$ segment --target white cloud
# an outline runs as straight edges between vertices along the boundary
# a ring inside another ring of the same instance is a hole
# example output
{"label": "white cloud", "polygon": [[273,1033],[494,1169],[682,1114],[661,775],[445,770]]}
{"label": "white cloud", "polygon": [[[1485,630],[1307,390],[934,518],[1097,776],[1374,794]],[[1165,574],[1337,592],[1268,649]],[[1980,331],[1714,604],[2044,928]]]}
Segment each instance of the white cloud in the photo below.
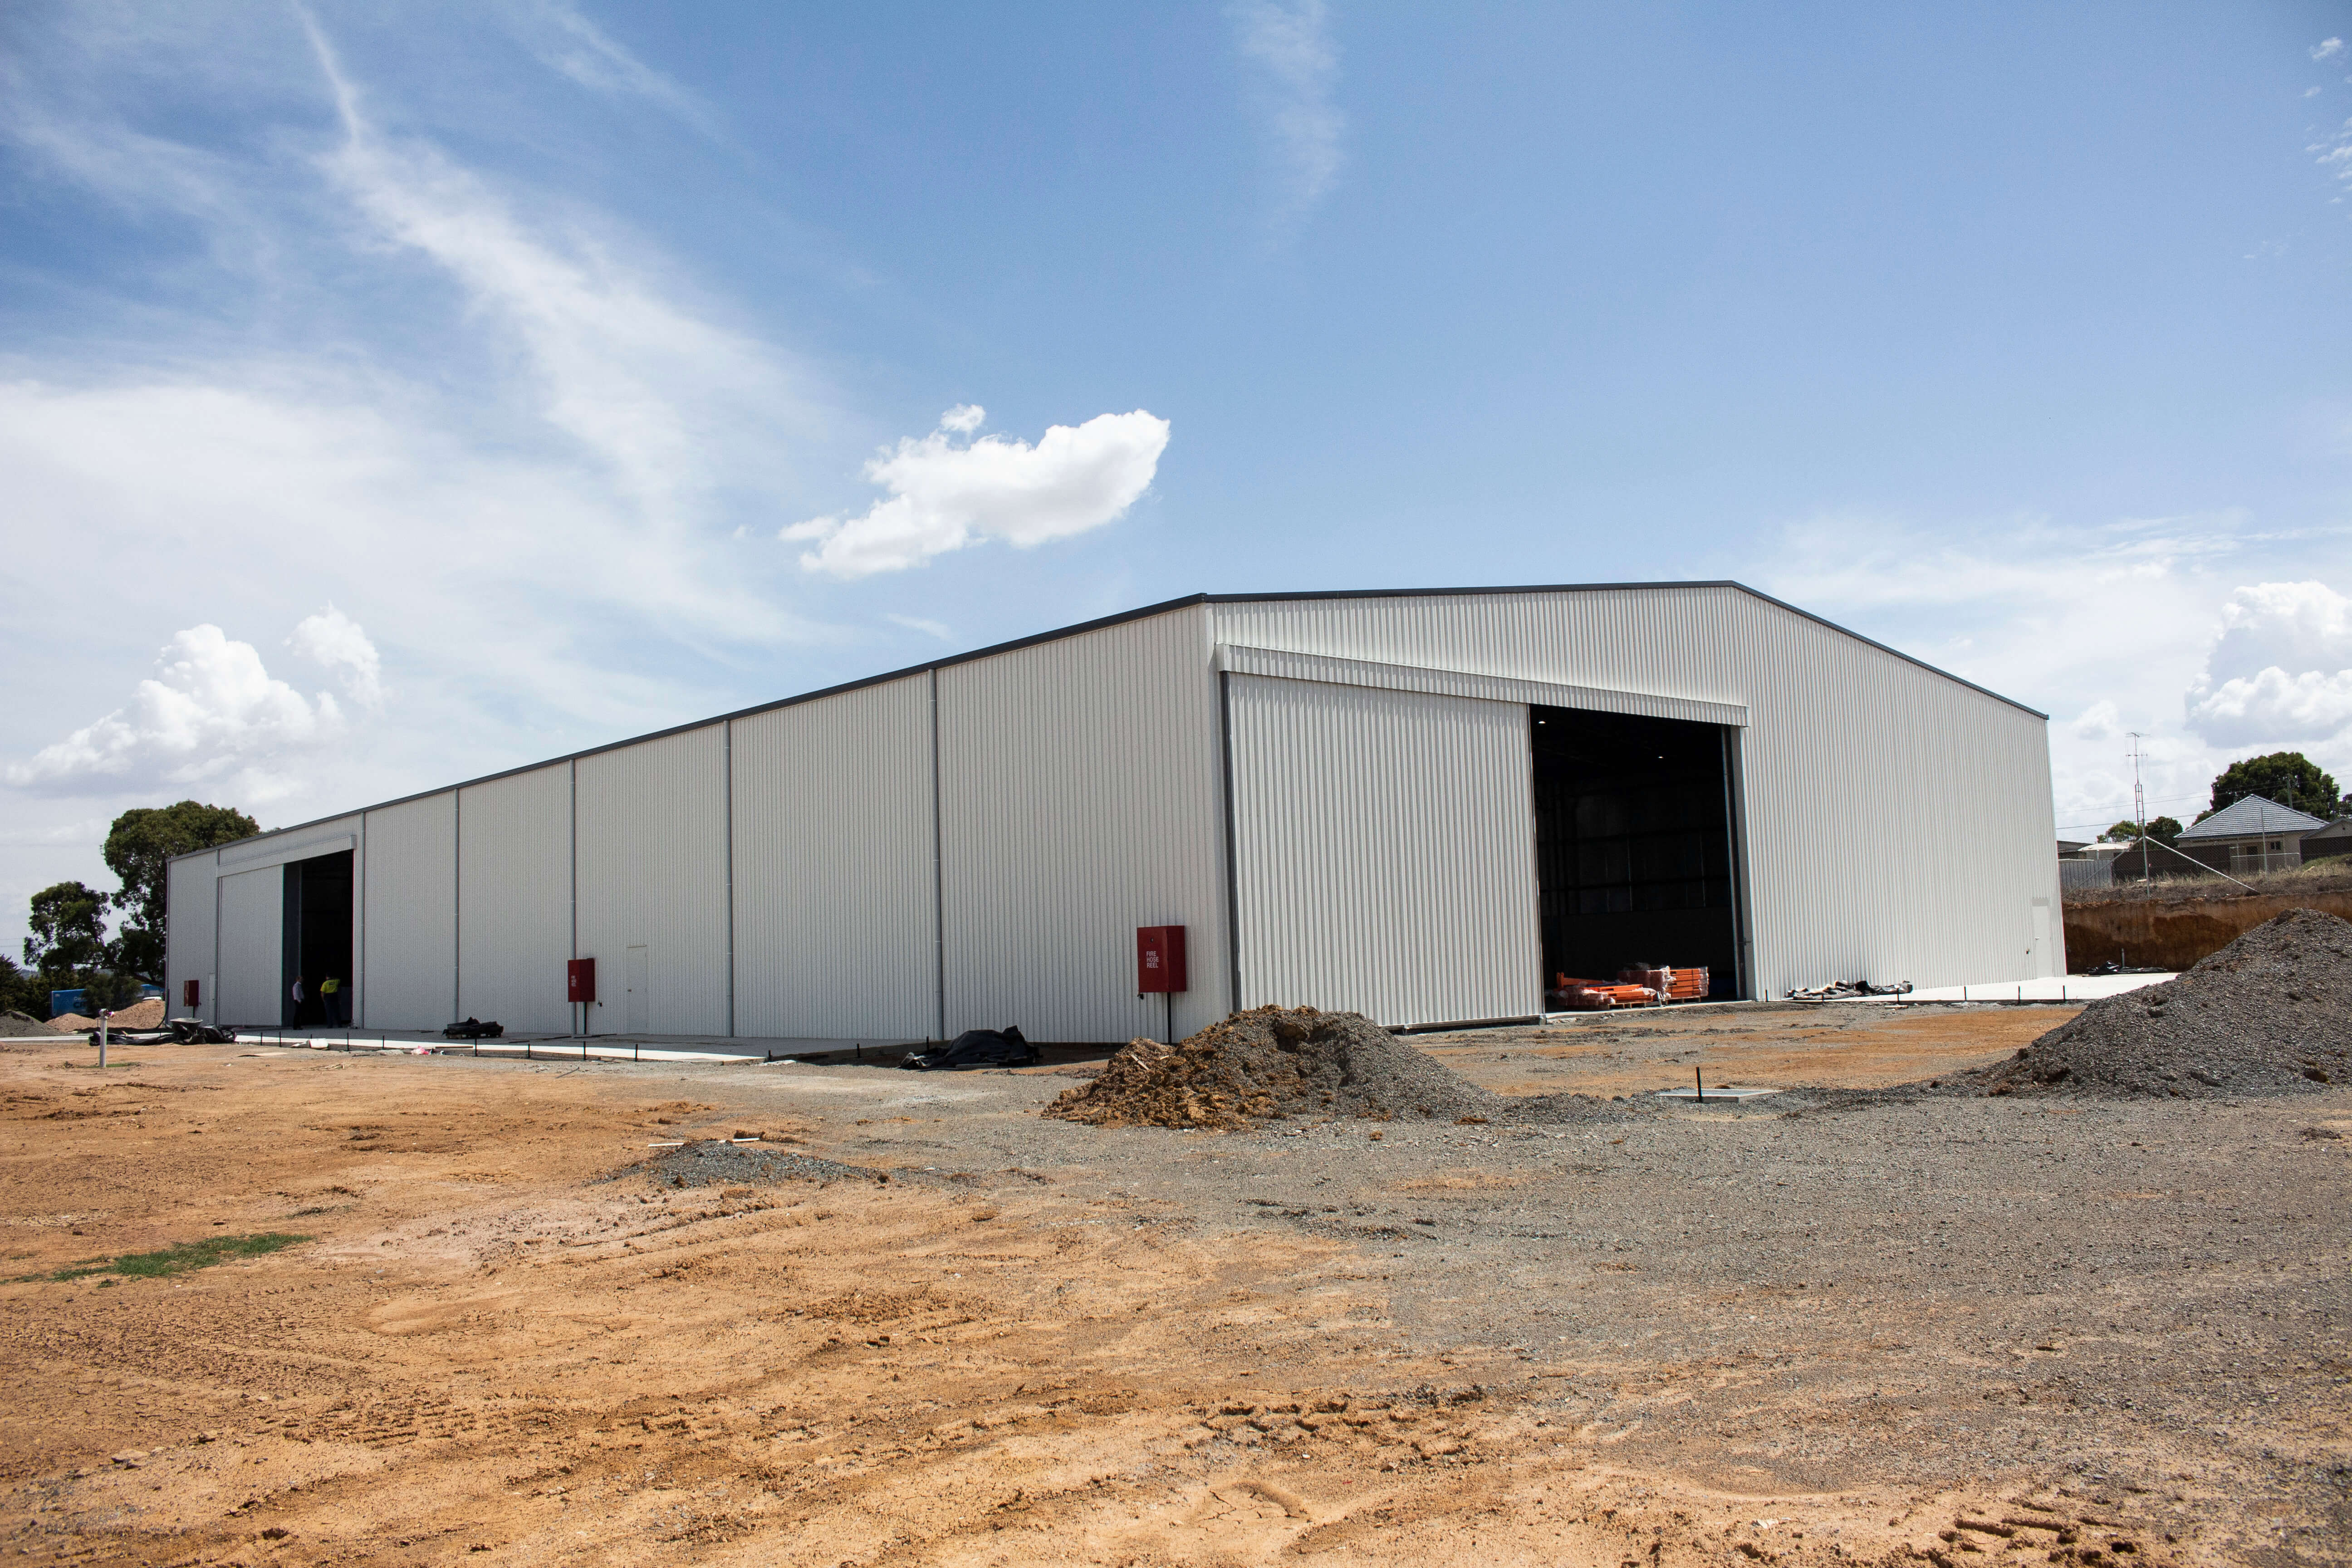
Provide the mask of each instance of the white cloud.
{"label": "white cloud", "polygon": [[953,635],[950,627],[939,621],[895,614],[887,614],[884,618],[891,623],[908,629],[918,631],[942,641],[951,640]]}
{"label": "white cloud", "polygon": [[715,134],[715,122],[708,106],[667,76],[646,65],[563,0],[542,0],[511,14],[525,43],[542,63],[582,86],[606,95],[641,98],[663,109],[706,136]]}
{"label": "white cloud", "polygon": [[2339,37],[2331,37],[2311,49],[2310,58],[2315,61],[2324,61],[2342,54],[2346,47],[2343,39]]}
{"label": "white cloud", "polygon": [[1338,50],[1330,37],[1328,14],[1324,0],[1238,0],[1229,8],[1242,58],[1254,69],[1258,102],[1279,174],[1281,196],[1278,216],[1285,224],[1297,222],[1330,190],[1341,168],[1345,117],[1331,100],[1339,74]]}
{"label": "white cloud", "polygon": [[425,255],[466,289],[477,309],[511,336],[540,390],[541,416],[609,464],[613,476],[660,521],[700,498],[719,482],[709,451],[713,435],[740,434],[747,407],[781,413],[793,399],[770,353],[678,309],[590,236],[573,235],[567,244],[526,226],[512,202],[426,143],[393,142],[373,128],[327,40],[313,28],[313,45],[337,100],[346,138],[323,165],[382,239]]}
{"label": "white cloud", "polygon": [[2340,182],[2352,183],[2352,120],[2347,120],[2329,140],[2310,144],[2306,148],[2320,167],[2332,173]]}
{"label": "white cloud", "polygon": [[932,557],[993,537],[1024,548],[1099,527],[1122,516],[1150,486],[1170,436],[1170,423],[1143,411],[1100,415],[1076,426],[1052,426],[1036,446],[995,435],[957,445],[954,437],[978,428],[985,412],[974,405],[961,405],[942,416],[941,428],[921,438],[905,438],[865,465],[866,476],[890,493],[856,518],[818,518],[781,530],[784,541],[817,541],[817,548],[799,556],[803,568],[846,578],[921,565]]}
{"label": "white cloud", "polygon": [[359,624],[331,605],[299,623],[287,642],[299,655],[338,672],[349,695],[371,710],[382,707],[381,662],[377,649]]}
{"label": "white cloud", "polygon": [[2088,741],[2111,741],[2123,734],[2119,711],[2116,704],[2110,700],[2101,699],[2084,710],[2072,724],[2073,734],[2078,739]]}
{"label": "white cloud", "polygon": [[284,782],[268,763],[278,756],[316,746],[340,734],[343,717],[331,694],[320,692],[311,700],[268,674],[253,645],[229,639],[218,626],[205,624],[177,632],[158,658],[158,676],[141,681],[131,702],[37,752],[29,763],[7,768],[7,783],[55,794],[98,794],[160,785],[182,786],[233,781],[244,801],[264,801],[285,793]]}
{"label": "white cloud", "polygon": [[2352,600],[2317,581],[2240,586],[2221,610],[2220,630],[2202,670],[2187,693],[2187,716],[2191,728],[2215,745],[2232,747],[2329,740],[2352,725]]}

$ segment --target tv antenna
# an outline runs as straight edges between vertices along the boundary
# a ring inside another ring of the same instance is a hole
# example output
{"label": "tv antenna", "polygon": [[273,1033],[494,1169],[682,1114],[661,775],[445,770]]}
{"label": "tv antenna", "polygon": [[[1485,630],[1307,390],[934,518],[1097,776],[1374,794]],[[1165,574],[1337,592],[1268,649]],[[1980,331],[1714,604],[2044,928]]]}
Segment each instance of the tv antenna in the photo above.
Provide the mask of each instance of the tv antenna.
{"label": "tv antenna", "polygon": [[2133,742],[2130,755],[2134,768],[2134,816],[2138,830],[2138,848],[2141,859],[2144,883],[2150,879],[2150,857],[2147,843],[2147,824],[2144,793],[2140,773],[2142,732],[2128,732]]}

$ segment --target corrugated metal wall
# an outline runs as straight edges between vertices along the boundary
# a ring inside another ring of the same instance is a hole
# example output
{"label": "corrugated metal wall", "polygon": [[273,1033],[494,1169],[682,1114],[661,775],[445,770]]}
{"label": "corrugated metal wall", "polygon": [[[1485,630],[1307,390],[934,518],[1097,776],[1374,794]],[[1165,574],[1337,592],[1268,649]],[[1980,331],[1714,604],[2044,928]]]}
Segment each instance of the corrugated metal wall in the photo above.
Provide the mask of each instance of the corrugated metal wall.
{"label": "corrugated metal wall", "polygon": [[457,842],[455,791],[368,811],[362,880],[360,985],[355,1023],[369,1028],[402,1030],[437,1029],[457,1016]]}
{"label": "corrugated metal wall", "polygon": [[930,679],[924,675],[751,716],[733,723],[733,842],[736,920],[736,1028],[739,1035],[776,1037],[928,1037],[937,1027]]}
{"label": "corrugated metal wall", "polygon": [[1160,998],[1134,995],[1136,926],[1185,924],[1192,987],[1174,1006],[1180,1035],[1222,1016],[1228,1002],[1219,725],[1205,607],[1192,607],[948,668],[938,672],[948,1031],[1016,1024],[1034,1039],[1117,1041],[1162,1031]]}
{"label": "corrugated metal wall", "polygon": [[1541,1010],[1528,720],[1525,705],[1236,674],[1229,678],[1243,1006],[1272,1003],[1362,1012],[1381,1024],[1407,1025],[1529,1015]]}
{"label": "corrugated metal wall", "polygon": [[600,1006],[592,1009],[591,1032],[614,1033],[626,1026],[621,986],[630,947],[646,947],[649,1033],[723,1036],[728,1026],[728,910],[721,725],[713,725],[583,757],[577,763],[579,953],[598,960]]}
{"label": "corrugated metal wall", "polygon": [[183,1016],[189,1011],[182,1004],[184,983],[193,979],[199,984],[200,1003],[195,1014],[210,1022],[219,1018],[215,973],[216,853],[207,852],[172,862],[167,869],[167,900],[166,1012],[171,1016]]}
{"label": "corrugated metal wall", "polygon": [[570,765],[558,764],[465,788],[459,805],[459,1015],[499,1021],[510,1031],[568,1033],[572,1026],[565,990],[565,962],[572,956]]}
{"label": "corrugated metal wall", "polygon": [[220,1021],[227,1026],[278,1026],[283,1016],[280,995],[284,949],[284,872],[281,864],[273,864],[221,877],[218,885]]}
{"label": "corrugated metal wall", "polygon": [[[1750,987],[1774,993],[1830,979],[1910,980],[1923,985],[2033,976],[2032,900],[2058,898],[2044,721],[1785,608],[1727,586],[1289,602],[1215,605],[1218,641],[1745,705],[1750,721],[1739,738],[1753,961]],[[1951,850],[1943,863],[1916,851],[1922,835]]]}

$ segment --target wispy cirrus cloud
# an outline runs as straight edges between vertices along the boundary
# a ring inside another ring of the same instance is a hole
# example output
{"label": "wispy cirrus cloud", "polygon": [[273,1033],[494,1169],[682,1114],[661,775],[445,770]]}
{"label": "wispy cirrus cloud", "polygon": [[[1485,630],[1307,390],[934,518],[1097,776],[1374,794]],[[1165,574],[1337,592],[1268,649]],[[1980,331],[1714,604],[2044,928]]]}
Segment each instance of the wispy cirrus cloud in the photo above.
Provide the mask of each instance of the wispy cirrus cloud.
{"label": "wispy cirrus cloud", "polygon": [[[121,795],[174,773],[235,779],[274,735],[269,795],[312,802],[339,774],[378,793],[437,777],[455,742],[520,762],[579,727],[593,736],[653,726],[709,705],[709,669],[761,649],[844,636],[793,612],[776,591],[788,571],[732,531],[784,505],[795,456],[830,426],[830,396],[790,353],[719,319],[658,250],[587,208],[471,163],[401,123],[397,97],[376,101],[315,20],[287,11],[215,13],[201,26],[94,5],[52,11],[0,53],[0,156],[54,201],[95,198],[153,232],[160,287],[147,293],[117,271],[139,330],[18,349],[0,369],[0,454],[20,567],[31,577],[74,577],[94,555],[143,563],[107,595],[117,614],[220,639],[180,651],[124,706],[135,672],[102,658],[72,660],[73,690],[45,693],[58,742],[16,758],[10,784],[46,794]],[[380,710],[336,747],[294,743],[331,723],[320,699],[293,691],[247,642],[294,604],[327,601],[288,641],[336,673],[336,711]],[[296,329],[274,335],[243,327],[254,299]],[[18,665],[56,633],[19,619]]]}
{"label": "wispy cirrus cloud", "polygon": [[603,95],[639,99],[656,106],[703,135],[718,137],[718,121],[709,105],[667,75],[644,63],[565,0],[537,0],[512,8],[509,17],[521,41],[544,65],[582,86]]}
{"label": "wispy cirrus cloud", "polygon": [[1342,168],[1346,118],[1334,101],[1339,71],[1338,48],[1331,36],[1330,15],[1324,0],[1236,0],[1228,10],[1241,57],[1251,72],[1253,91],[1276,176],[1277,226],[1294,227],[1331,191]]}

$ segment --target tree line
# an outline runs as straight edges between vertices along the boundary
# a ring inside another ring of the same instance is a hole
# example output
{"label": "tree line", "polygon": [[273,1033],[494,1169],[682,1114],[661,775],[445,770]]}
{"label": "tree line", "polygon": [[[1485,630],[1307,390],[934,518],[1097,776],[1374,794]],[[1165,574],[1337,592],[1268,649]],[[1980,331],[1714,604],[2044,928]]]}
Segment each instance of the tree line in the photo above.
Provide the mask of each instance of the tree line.
{"label": "tree line", "polygon": [[[121,1007],[136,999],[143,984],[163,984],[167,931],[167,868],[170,858],[253,836],[260,831],[256,820],[237,810],[187,800],[165,807],[131,809],[113,819],[102,848],[103,860],[121,884],[110,895],[73,880],[55,884],[31,896],[23,965],[0,953],[0,1007],[46,1019],[50,1016],[49,994],[54,990],[83,989],[86,1007]],[[109,913],[119,917],[113,935],[107,934]]]}

